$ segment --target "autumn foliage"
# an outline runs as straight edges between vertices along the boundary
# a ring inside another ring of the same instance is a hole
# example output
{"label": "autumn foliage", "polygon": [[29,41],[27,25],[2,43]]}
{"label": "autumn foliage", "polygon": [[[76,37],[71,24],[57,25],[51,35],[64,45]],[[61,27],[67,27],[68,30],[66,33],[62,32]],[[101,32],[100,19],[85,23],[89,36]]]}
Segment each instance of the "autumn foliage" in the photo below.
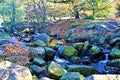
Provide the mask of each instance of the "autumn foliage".
{"label": "autumn foliage", "polygon": [[26,50],[21,46],[17,44],[8,44],[4,46],[3,47],[3,52],[6,57],[10,57],[13,56],[11,57],[15,59],[11,59],[13,60],[11,61],[19,64],[22,65],[26,63],[29,59],[28,57],[29,55],[28,51]]}

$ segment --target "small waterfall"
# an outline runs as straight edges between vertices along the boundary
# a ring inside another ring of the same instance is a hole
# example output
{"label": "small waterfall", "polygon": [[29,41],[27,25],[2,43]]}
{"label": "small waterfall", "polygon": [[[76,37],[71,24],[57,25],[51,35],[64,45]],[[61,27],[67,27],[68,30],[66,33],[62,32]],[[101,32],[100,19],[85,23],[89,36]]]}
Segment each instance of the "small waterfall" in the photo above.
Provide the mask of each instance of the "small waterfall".
{"label": "small waterfall", "polygon": [[68,63],[70,62],[64,59],[60,59],[59,57],[59,53],[60,52],[56,51],[56,55],[54,57],[54,61],[56,61],[58,63]]}

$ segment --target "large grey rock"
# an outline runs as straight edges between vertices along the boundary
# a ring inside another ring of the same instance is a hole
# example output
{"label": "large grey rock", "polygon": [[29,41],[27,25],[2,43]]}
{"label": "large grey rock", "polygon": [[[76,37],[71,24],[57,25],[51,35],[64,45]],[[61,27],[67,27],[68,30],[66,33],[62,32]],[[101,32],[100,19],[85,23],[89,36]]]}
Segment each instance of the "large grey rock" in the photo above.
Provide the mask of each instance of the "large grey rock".
{"label": "large grey rock", "polygon": [[84,78],[85,77],[78,72],[69,72],[67,73],[60,78],[60,80],[83,80]]}
{"label": "large grey rock", "polygon": [[0,80],[32,80],[32,76],[28,68],[23,66],[17,65],[8,61],[3,61],[5,62],[1,62],[0,65]]}
{"label": "large grey rock", "polygon": [[43,33],[42,34],[36,35],[34,36],[34,40],[41,40],[45,42],[45,43],[49,41],[50,40],[50,36],[46,35],[48,34]]}

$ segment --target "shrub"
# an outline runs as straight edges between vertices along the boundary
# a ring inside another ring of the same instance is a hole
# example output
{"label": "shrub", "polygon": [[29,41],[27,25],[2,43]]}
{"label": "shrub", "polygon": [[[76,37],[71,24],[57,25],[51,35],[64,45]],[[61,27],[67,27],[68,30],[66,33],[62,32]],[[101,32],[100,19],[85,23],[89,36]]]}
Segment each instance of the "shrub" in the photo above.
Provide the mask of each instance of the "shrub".
{"label": "shrub", "polygon": [[94,20],[96,19],[95,16],[91,15],[90,16],[86,15],[85,18],[85,19],[89,19]]}
{"label": "shrub", "polygon": [[5,44],[7,45],[3,46],[3,52],[7,59],[11,61],[12,62],[16,63],[20,65],[24,65],[25,64],[29,61],[29,57],[27,56],[29,56],[28,51],[21,46],[17,44]]}
{"label": "shrub", "polygon": [[71,25],[72,28],[77,27],[77,23],[76,22],[72,22]]}

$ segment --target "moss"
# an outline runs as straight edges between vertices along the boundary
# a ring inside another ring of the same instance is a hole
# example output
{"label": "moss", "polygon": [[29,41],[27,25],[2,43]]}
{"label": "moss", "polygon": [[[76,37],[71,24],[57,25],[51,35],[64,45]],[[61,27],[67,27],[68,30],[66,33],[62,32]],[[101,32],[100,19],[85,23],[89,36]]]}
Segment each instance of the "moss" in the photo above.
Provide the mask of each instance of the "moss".
{"label": "moss", "polygon": [[53,61],[52,61],[50,65],[49,66],[48,71],[50,78],[58,79],[66,73],[68,72],[64,69],[58,64]]}

